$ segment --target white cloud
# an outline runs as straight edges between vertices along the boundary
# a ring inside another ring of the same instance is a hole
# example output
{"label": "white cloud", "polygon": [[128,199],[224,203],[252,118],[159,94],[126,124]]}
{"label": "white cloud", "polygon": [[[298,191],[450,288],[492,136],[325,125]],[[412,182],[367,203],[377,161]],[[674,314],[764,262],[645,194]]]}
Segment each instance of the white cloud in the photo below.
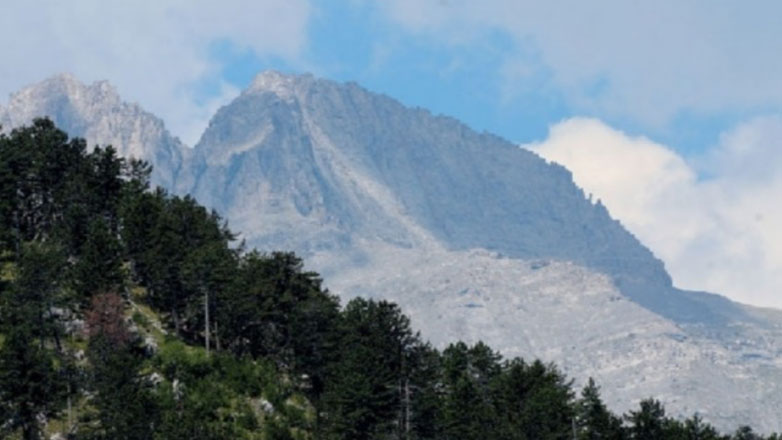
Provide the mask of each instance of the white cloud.
{"label": "white cloud", "polygon": [[588,192],[601,199],[610,212],[665,262],[676,284],[684,288],[717,292],[739,301],[766,306],[782,307],[782,214],[782,117],[766,117],[750,121],[724,135],[719,145],[696,165],[698,169],[714,177],[707,180],[697,180],[695,168],[669,148],[641,137],[631,137],[595,119],[570,119],[553,126],[547,140],[524,146],[553,161],[563,164],[573,172],[574,180]]}
{"label": "white cloud", "polygon": [[[3,42],[3,60],[0,64],[0,101],[11,92],[56,73],[71,72],[84,82],[107,78],[117,86],[123,98],[138,102],[148,110],[163,118],[174,133],[191,143],[197,138],[216,106],[235,95],[237,91],[221,79],[220,65],[209,56],[210,46],[218,41],[229,41],[238,48],[254,51],[257,55],[273,55],[296,61],[306,41],[308,21],[312,12],[308,0],[227,0],[216,2],[182,0],[117,2],[96,0],[61,1],[53,0],[29,1],[5,0],[0,11],[0,38]],[[212,83],[213,96],[203,96],[201,89],[205,83]]]}
{"label": "white cloud", "polygon": [[[381,3],[385,14],[411,32],[451,44],[456,48],[488,38],[499,31],[511,36],[517,46],[517,52],[508,52],[506,72],[513,70],[521,61],[536,63],[536,68],[561,91],[576,111],[613,118],[630,118],[651,128],[662,128],[681,111],[699,114],[726,111],[749,111],[770,107],[782,109],[782,58],[776,55],[782,51],[782,30],[777,19],[782,13],[782,3],[769,1],[754,2],[750,5],[734,2],[630,2],[623,0],[541,2],[517,0],[485,0],[480,2],[464,0],[395,0]],[[530,72],[522,71],[516,82],[528,82]]]}

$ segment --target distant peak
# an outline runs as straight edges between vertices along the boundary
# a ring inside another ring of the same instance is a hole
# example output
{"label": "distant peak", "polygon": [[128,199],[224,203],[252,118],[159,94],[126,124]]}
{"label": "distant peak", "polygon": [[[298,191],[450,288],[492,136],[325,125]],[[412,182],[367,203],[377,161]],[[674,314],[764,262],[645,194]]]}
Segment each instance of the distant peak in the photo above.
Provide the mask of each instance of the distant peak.
{"label": "distant peak", "polygon": [[119,99],[118,93],[114,86],[105,80],[96,81],[89,85],[82,82],[72,74],[67,72],[54,75],[37,83],[32,84],[17,92],[13,97],[24,99],[41,94],[45,95],[60,94],[64,94],[72,97],[84,95],[91,95],[97,97],[101,97],[115,101]]}
{"label": "distant peak", "polygon": [[290,99],[294,97],[296,93],[316,81],[311,74],[288,74],[273,70],[267,70],[256,75],[246,92],[255,93],[271,92],[285,99]]}
{"label": "distant peak", "polygon": [[265,87],[280,84],[290,85],[299,83],[312,81],[314,78],[312,74],[308,73],[298,74],[281,72],[277,70],[270,69],[258,73],[253,80],[252,86]]}
{"label": "distant peak", "polygon": [[63,72],[54,75],[43,82],[54,82],[74,84],[81,84],[76,77],[72,74],[68,72]]}
{"label": "distant peak", "polygon": [[30,85],[21,90],[23,91],[41,91],[45,90],[49,91],[53,90],[70,91],[84,89],[86,86],[81,82],[71,73],[59,73],[36,83]]}

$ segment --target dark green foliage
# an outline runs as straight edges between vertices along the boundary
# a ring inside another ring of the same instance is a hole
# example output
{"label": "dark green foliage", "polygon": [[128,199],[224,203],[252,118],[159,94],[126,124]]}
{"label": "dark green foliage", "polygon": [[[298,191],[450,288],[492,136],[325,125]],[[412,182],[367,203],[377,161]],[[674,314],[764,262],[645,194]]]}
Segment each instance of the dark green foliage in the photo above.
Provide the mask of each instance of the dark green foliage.
{"label": "dark green foliage", "polygon": [[348,303],[342,315],[339,358],[330,369],[324,397],[326,412],[325,419],[327,438],[342,439],[374,439],[387,438],[406,429],[402,417],[406,411],[404,395],[409,376],[409,357],[413,348],[419,341],[410,328],[408,317],[404,316],[396,305],[383,301],[379,302],[357,298]]}
{"label": "dark green foliage", "polygon": [[732,438],[735,440],[759,440],[760,436],[754,433],[751,427],[747,426],[740,426],[734,434]]}
{"label": "dark green foliage", "polygon": [[697,414],[683,421],[668,418],[665,421],[663,438],[675,440],[727,440],[731,437],[719,435],[717,431],[712,426],[704,422]]}
{"label": "dark green foliage", "polygon": [[460,342],[445,348],[442,357],[442,382],[443,386],[442,423],[443,436],[447,439],[478,439],[497,434],[494,430],[497,426],[491,423],[497,416],[492,398],[492,386],[501,373],[500,357],[482,342],[472,347]]}
{"label": "dark green foliage", "polygon": [[10,136],[0,139],[0,222],[0,249],[16,251],[23,242],[34,240],[59,240],[69,255],[76,255],[88,233],[87,227],[93,219],[100,218],[106,221],[111,234],[117,233],[119,194],[122,190],[122,174],[126,164],[112,148],[97,148],[91,153],[86,153],[86,143],[81,139],[70,139],[47,119],[38,119],[30,126],[14,130]]}
{"label": "dark green foliage", "polygon": [[124,305],[122,300],[117,294],[101,294],[93,297],[91,307],[86,314],[90,337],[87,354],[90,365],[88,388],[95,394],[91,402],[95,409],[95,413],[85,417],[81,437],[92,439],[112,439],[139,440],[151,438],[154,428],[157,411],[148,380],[140,374],[144,356],[135,335],[130,332],[124,319]]}
{"label": "dark green foliage", "polygon": [[505,427],[510,429],[504,433],[508,438],[545,439],[557,439],[571,437],[574,417],[572,402],[573,396],[569,381],[552,365],[545,365],[539,361],[528,364],[517,358],[505,364],[497,385],[498,391],[497,401],[500,418],[506,422]]}
{"label": "dark green foliage", "polygon": [[14,130],[9,137],[3,139],[0,151],[0,190],[3,202],[0,217],[5,227],[3,244],[6,249],[16,250],[22,242],[50,237],[63,228],[63,218],[61,214],[65,211],[67,201],[75,196],[70,190],[75,186],[85,162],[85,144],[83,140],[68,140],[67,135],[55,128],[50,120],[35,120],[34,125]]}
{"label": "dark green foliage", "polygon": [[631,440],[651,440],[663,438],[667,423],[663,406],[659,401],[650,398],[641,401],[639,410],[631,412],[625,417],[630,424],[629,431]]}
{"label": "dark green foliage", "polygon": [[190,198],[169,197],[163,190],[152,193],[127,192],[122,208],[122,236],[135,278],[149,289],[149,298],[152,305],[167,313],[176,332],[192,342],[205,339],[205,302],[207,298],[211,307],[223,290],[227,289],[236,266],[234,261],[236,253],[228,247],[233,236],[215,212],[209,212]]}
{"label": "dark green foliage", "polygon": [[403,390],[403,402],[405,406],[404,421],[408,424],[405,438],[416,439],[428,439],[441,438],[444,422],[443,418],[441,377],[442,359],[439,352],[427,344],[414,344],[409,356],[409,364],[410,372],[408,380]]}
{"label": "dark green foliage", "polygon": [[16,277],[9,292],[7,307],[7,320],[3,321],[11,328],[28,327],[30,333],[42,347],[49,341],[53,341],[56,345],[60,346],[60,338],[63,333],[61,315],[67,311],[69,297],[63,289],[66,265],[64,255],[59,247],[33,242],[22,246],[20,257],[16,260],[17,270]]}
{"label": "dark green foliage", "polygon": [[[230,284],[236,275],[236,252],[230,249],[227,244],[227,236],[220,239],[212,240],[197,247],[194,251],[187,253],[182,264],[183,285],[188,292],[193,292],[193,296],[188,303],[185,315],[189,320],[189,325],[202,332],[207,352],[215,343],[214,338],[215,328],[219,329],[219,322],[216,318],[215,309],[222,307],[222,301],[227,295]],[[217,338],[218,348],[220,339]]]}
{"label": "dark green foliage", "polygon": [[90,169],[87,179],[87,192],[90,197],[89,205],[91,209],[91,214],[105,220],[112,235],[116,235],[119,227],[119,207],[122,199],[124,180],[123,174],[127,172],[125,160],[116,156],[116,151],[110,146],[106,148],[96,147],[87,158]]}
{"label": "dark green foliage", "polygon": [[125,276],[122,270],[122,249],[121,244],[117,236],[111,232],[111,227],[106,219],[99,217],[89,222],[84,240],[79,251],[79,256],[72,268],[72,286],[78,300],[83,306],[89,304],[90,298],[95,294],[121,291]]}
{"label": "dark green foliage", "polygon": [[599,388],[591,377],[581,393],[581,398],[577,401],[576,408],[576,421],[578,436],[579,439],[588,440],[612,439],[619,440],[625,438],[621,420],[610,412],[600,398]]}
{"label": "dark green foliage", "polygon": [[187,353],[186,347],[174,345],[172,350],[162,354],[160,361],[166,380],[159,385],[156,398],[161,406],[162,418],[157,430],[157,437],[167,439],[218,439],[239,437],[234,423],[247,419],[244,415],[230,412],[231,401],[235,393],[229,388],[222,384],[220,370],[215,368],[209,358],[200,353]]}
{"label": "dark green foliage", "polygon": [[0,353],[0,420],[4,425],[0,433],[20,430],[24,439],[34,439],[41,438],[41,429],[38,415],[54,416],[64,405],[64,398],[66,393],[65,382],[61,380],[60,374],[55,357],[51,351],[40,346],[31,334],[23,329],[14,329],[7,335]]}
{"label": "dark green foliage", "polygon": [[308,392],[314,400],[323,392],[325,370],[335,351],[339,304],[337,299],[321,288],[321,281],[317,274],[303,271],[302,260],[290,253],[276,252],[266,256],[251,251],[240,259],[238,269],[229,288],[218,295],[217,321],[220,325],[218,335],[224,346],[236,354],[270,358],[300,375],[307,375]]}
{"label": "dark green foliage", "polygon": [[724,439],[725,437],[719,435],[717,431],[710,425],[704,422],[697,414],[692,417],[687,419],[681,424],[682,426],[681,432],[684,434],[679,437],[687,440],[715,440]]}
{"label": "dark green foliage", "polygon": [[143,352],[134,345],[117,345],[102,334],[91,339],[87,355],[92,367],[90,378],[91,389],[96,393],[91,403],[96,407],[95,419],[98,423],[97,427],[84,435],[85,438],[102,439],[150,439],[155,425],[155,419],[158,412],[155,401],[150,391],[150,386],[140,372]]}
{"label": "dark green foliage", "polygon": [[70,359],[56,350],[62,329],[53,311],[55,306],[61,305],[61,296],[57,280],[62,276],[60,253],[41,245],[29,245],[22,248],[16,280],[9,284],[3,283],[0,299],[0,332],[5,336],[0,352],[0,428],[11,431],[20,430],[24,439],[35,439],[41,437],[39,414],[53,417],[64,405],[69,383],[67,372]]}

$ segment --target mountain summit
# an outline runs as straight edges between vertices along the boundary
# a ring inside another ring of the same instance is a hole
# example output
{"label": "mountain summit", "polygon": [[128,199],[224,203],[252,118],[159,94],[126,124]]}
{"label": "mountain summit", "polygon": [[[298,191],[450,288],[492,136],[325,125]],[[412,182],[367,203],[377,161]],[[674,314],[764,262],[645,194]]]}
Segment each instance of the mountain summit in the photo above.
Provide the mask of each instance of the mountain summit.
{"label": "mountain summit", "polygon": [[177,183],[178,192],[194,194],[197,199],[225,214],[252,244],[263,248],[289,248],[306,255],[316,251],[362,251],[357,242],[377,241],[401,247],[440,246],[450,250],[487,249],[513,258],[566,260],[610,275],[623,292],[639,304],[667,317],[694,322],[721,322],[742,312],[719,298],[676,292],[661,262],[609,214],[599,201],[593,204],[573,182],[570,172],[496,136],[475,132],[452,118],[433,115],[424,110],[407,108],[391,98],[369,92],[353,83],[341,84],[307,75],[286,75],[272,71],[259,74],[240,96],[217,112],[195,149],[194,162],[188,168],[189,175]]}
{"label": "mountain summit", "polygon": [[315,77],[311,74],[289,75],[273,70],[268,70],[257,74],[244,93],[273,93],[282,99],[291,100],[297,97],[301,97],[303,93],[317,81]]}
{"label": "mountain summit", "polygon": [[782,430],[777,415],[782,408],[782,368],[776,363],[782,353],[782,318],[778,312],[745,307],[717,295],[676,290],[662,263],[599,204],[591,201],[574,183],[569,171],[494,135],[476,132],[451,117],[437,116],[359,87],[303,75],[263,72],[232,102],[218,110],[193,151],[186,150],[164,130],[162,122],[133,105],[122,103],[105,82],[86,87],[65,76],[46,81],[14,95],[0,120],[21,123],[33,116],[49,114],[61,127],[94,143],[115,143],[123,154],[137,154],[156,165],[156,181],[179,194],[192,194],[202,203],[220,212],[250,245],[264,250],[287,249],[300,253],[334,291],[344,297],[360,295],[386,298],[398,302],[425,336],[440,346],[456,339],[486,342],[509,356],[536,357],[555,362],[580,382],[591,376],[602,384],[606,401],[617,411],[625,411],[647,396],[659,397],[674,414],[689,415],[695,412],[723,428],[749,424],[764,430]]}
{"label": "mountain summit", "polygon": [[20,90],[11,96],[7,105],[0,108],[0,125],[5,129],[10,129],[30,122],[34,117],[47,116],[70,135],[86,138],[91,148],[97,145],[113,145],[121,156],[145,159],[154,167],[152,178],[154,184],[172,188],[187,150],[181,142],[166,130],[162,121],[139,106],[122,101],[115,88],[108,81],[98,81],[88,86],[83,84],[69,74],[61,74]]}

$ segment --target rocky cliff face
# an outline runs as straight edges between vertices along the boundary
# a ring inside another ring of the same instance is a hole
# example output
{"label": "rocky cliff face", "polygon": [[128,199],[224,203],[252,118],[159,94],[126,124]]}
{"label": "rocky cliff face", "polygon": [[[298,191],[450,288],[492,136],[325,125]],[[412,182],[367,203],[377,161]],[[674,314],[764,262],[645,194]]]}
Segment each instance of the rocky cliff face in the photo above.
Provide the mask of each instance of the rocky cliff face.
{"label": "rocky cliff face", "polygon": [[452,118],[431,115],[426,110],[406,108],[392,99],[366,91],[355,84],[341,84],[304,75],[287,76],[274,72],[262,73],[236,100],[218,111],[197,146],[186,176],[177,182],[177,190],[195,195],[197,199],[225,214],[253,245],[263,248],[290,248],[307,255],[317,251],[360,251],[359,241],[378,240],[401,247],[419,247],[436,243],[452,250],[480,248],[499,252],[510,257],[568,260],[610,275],[624,293],[643,306],[678,321],[708,323],[733,319],[742,312],[727,301],[676,292],[661,262],[608,214],[599,202],[593,204],[573,182],[569,171],[495,136],[475,132]]}
{"label": "rocky cliff face", "polygon": [[568,171],[495,136],[473,131],[456,120],[405,107],[388,97],[371,93],[356,85],[321,80],[308,75],[286,75],[266,71],[230,104],[219,110],[192,152],[167,133],[160,121],[133,105],[124,104],[105,82],[86,87],[67,77],[54,78],[15,94],[0,115],[3,125],[15,125],[45,113],[63,128],[94,143],[113,143],[124,154],[148,159],[156,167],[155,181],[180,194],[191,193],[202,203],[221,212],[249,244],[262,250],[293,249],[304,256],[310,267],[324,274],[327,287],[344,297],[363,295],[397,300],[425,336],[440,346],[456,339],[487,342],[509,356],[538,357],[558,363],[580,384],[590,376],[601,382],[607,403],[622,412],[650,395],[663,400],[672,414],[689,415],[696,411],[725,430],[745,423],[766,431],[782,429],[777,415],[782,408],[782,318],[778,312],[747,308],[717,295],[676,290],[661,263],[598,203],[593,203],[574,185]]}
{"label": "rocky cliff face", "polygon": [[86,86],[67,74],[62,74],[30,86],[12,95],[4,108],[0,107],[0,124],[6,130],[28,123],[36,117],[47,116],[53,120],[57,126],[71,135],[86,138],[90,147],[97,145],[112,145],[121,156],[143,159],[153,165],[152,183],[169,188],[173,187],[184,158],[188,151],[181,142],[166,130],[162,121],[134,104],[123,102],[113,87],[106,80]]}
{"label": "rocky cliff face", "polygon": [[[367,295],[391,299],[401,304],[424,335],[440,345],[458,339],[486,341],[510,356],[539,357],[563,366],[574,378],[594,377],[604,385],[605,398],[616,410],[625,410],[651,394],[665,401],[670,411],[683,415],[697,412],[727,430],[745,422],[766,429],[776,429],[774,411],[780,408],[778,381],[782,371],[776,363],[782,346],[778,322],[717,295],[675,290],[661,262],[618,223],[599,202],[593,203],[573,184],[569,171],[490,134],[476,133],[454,119],[432,115],[424,110],[407,108],[392,99],[369,92],[356,85],[320,80],[309,75],[288,76],[266,71],[234,101],[218,111],[194,151],[191,162],[176,187],[223,213],[251,244],[262,249],[295,249],[325,276],[327,284],[343,296]],[[717,397],[726,392],[738,398],[728,400]]]}

